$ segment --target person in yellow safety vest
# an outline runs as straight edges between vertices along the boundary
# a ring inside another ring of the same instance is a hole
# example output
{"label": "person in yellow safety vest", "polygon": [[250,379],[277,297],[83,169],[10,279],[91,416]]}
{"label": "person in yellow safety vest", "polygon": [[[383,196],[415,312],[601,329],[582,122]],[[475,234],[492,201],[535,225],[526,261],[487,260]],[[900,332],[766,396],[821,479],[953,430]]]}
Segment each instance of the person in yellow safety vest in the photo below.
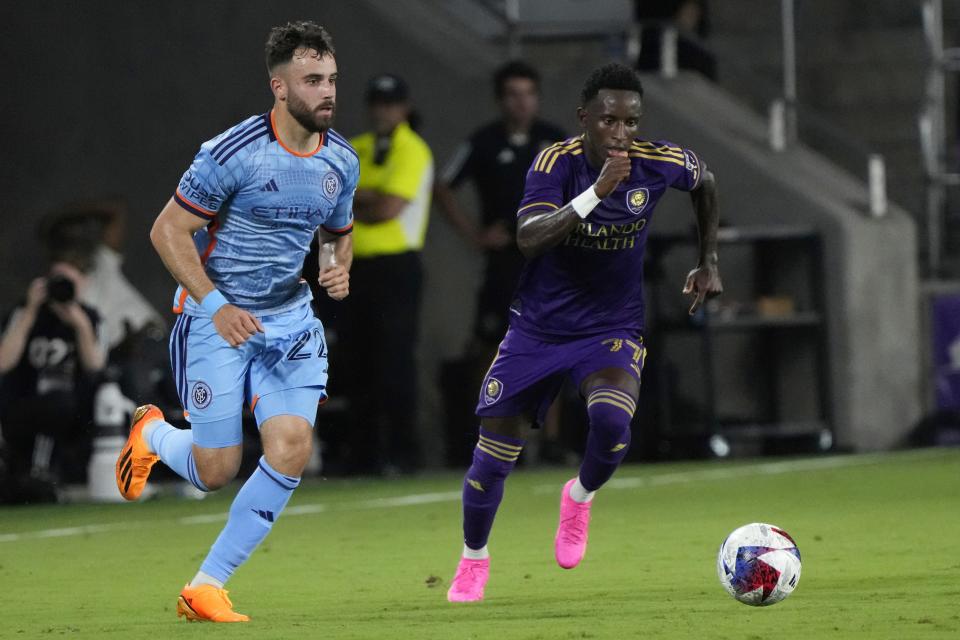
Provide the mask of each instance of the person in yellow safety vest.
{"label": "person in yellow safety vest", "polygon": [[358,350],[351,352],[352,368],[349,387],[350,412],[358,423],[351,431],[347,465],[354,471],[381,473],[414,470],[420,463],[415,433],[417,406],[417,368],[415,356],[419,322],[422,283],[421,251],[426,233],[434,176],[434,163],[429,147],[410,125],[411,107],[408,84],[395,74],[381,74],[371,79],[365,95],[372,129],[350,140],[360,159],[360,178],[354,200],[354,261],[351,274],[356,294],[349,301],[341,331],[343,342]]}

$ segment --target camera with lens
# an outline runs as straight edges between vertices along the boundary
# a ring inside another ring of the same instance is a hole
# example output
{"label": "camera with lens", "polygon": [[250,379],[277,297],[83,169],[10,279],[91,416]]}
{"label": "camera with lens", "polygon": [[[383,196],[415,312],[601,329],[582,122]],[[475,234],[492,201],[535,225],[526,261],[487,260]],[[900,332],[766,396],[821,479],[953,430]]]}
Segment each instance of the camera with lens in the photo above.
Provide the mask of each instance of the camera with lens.
{"label": "camera with lens", "polygon": [[74,300],[76,293],[76,289],[73,281],[62,275],[53,275],[47,279],[47,294],[49,299],[55,302],[62,303],[66,303]]}

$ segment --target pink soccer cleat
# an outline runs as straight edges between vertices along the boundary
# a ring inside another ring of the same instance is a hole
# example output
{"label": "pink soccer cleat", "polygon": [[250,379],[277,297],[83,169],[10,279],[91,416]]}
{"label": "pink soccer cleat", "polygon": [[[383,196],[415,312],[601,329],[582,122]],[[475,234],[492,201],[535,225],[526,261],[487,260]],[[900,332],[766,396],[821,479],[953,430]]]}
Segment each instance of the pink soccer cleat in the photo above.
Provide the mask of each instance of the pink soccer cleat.
{"label": "pink soccer cleat", "polygon": [[478,560],[461,558],[450,588],[447,593],[448,602],[470,602],[483,600],[484,595],[484,588],[489,578],[489,570],[490,562],[489,558]]}
{"label": "pink soccer cleat", "polygon": [[563,569],[572,569],[579,564],[585,555],[590,517],[591,502],[579,503],[573,500],[569,495],[571,486],[577,479],[572,479],[564,485],[561,496],[559,524],[555,540],[555,556],[558,563]]}

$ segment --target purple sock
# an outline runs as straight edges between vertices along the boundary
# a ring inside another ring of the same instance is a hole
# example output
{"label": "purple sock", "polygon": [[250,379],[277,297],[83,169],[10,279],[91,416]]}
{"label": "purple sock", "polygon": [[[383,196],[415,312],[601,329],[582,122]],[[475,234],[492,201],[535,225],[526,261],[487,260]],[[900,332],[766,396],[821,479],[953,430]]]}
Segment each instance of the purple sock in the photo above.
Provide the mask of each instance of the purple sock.
{"label": "purple sock", "polygon": [[486,545],[498,507],[502,499],[505,479],[515,465],[525,441],[492,433],[480,428],[479,433],[479,440],[474,450],[473,463],[467,472],[463,486],[464,538],[466,546],[472,549],[481,549]]}
{"label": "purple sock", "polygon": [[579,474],[581,484],[589,491],[595,491],[608,481],[627,453],[631,439],[630,425],[636,406],[636,401],[629,393],[610,387],[598,387],[591,390],[587,398],[587,408],[590,424],[586,450]]}

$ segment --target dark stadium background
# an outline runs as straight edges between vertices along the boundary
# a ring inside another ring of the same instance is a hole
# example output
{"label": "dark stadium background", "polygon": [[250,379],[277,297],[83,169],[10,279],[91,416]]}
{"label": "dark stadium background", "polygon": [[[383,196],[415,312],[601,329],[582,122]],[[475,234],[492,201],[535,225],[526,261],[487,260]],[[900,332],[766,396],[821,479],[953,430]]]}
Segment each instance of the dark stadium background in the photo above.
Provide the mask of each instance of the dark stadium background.
{"label": "dark stadium background", "polygon": [[[341,74],[336,129],[349,136],[363,130],[362,92],[367,77],[386,70],[406,77],[439,169],[465,134],[494,114],[489,72],[510,55],[508,39],[468,27],[470,12],[503,11],[504,2],[201,2],[45,1],[4,3],[0,11],[5,68],[2,98],[2,215],[0,293],[9,308],[43,267],[34,230],[43,213],[74,199],[110,195],[125,197],[130,206],[125,272],[159,310],[166,312],[173,284],[148,242],[147,231],[200,144],[230,124],[270,107],[261,46],[270,25],[306,17],[324,24],[334,36]],[[703,150],[721,181],[721,212],[727,223],[808,223],[820,229],[827,246],[823,262],[830,339],[829,406],[836,448],[847,449],[887,448],[904,442],[920,419],[934,411],[928,314],[931,289],[955,291],[949,276],[957,277],[958,224],[949,212],[957,198],[947,188],[937,264],[931,267],[924,152],[917,124],[931,65],[918,2],[800,0],[796,2],[797,88],[801,143],[863,187],[845,204],[862,215],[846,232],[890,259],[863,270],[875,279],[864,282],[845,270],[850,253],[836,241],[840,227],[809,210],[823,186],[807,177],[793,180],[790,195],[757,185],[749,166],[724,156],[727,141],[710,137],[726,113],[718,107],[716,120],[691,128],[681,105],[672,104],[671,82],[650,74],[645,130]],[[457,355],[468,335],[480,258],[464,249],[447,224],[434,213],[426,245],[427,283],[421,357],[424,394],[422,436],[429,461],[442,459],[443,400],[435,383],[441,362]],[[715,55],[720,89],[732,104],[752,109],[756,137],[764,138],[769,105],[782,93],[782,20],[780,2],[710,2],[710,28],[706,41]],[[544,72],[543,115],[574,131],[573,109],[582,78],[595,64],[624,55],[623,24],[608,33],[582,25],[579,33],[533,28],[520,51]],[[759,360],[755,346],[739,342],[717,357],[730,365],[720,376],[731,386],[721,397],[721,411],[748,414],[762,402],[748,399]],[[883,222],[889,230],[868,238],[855,229],[869,221],[866,193],[867,152],[884,154],[890,213]],[[786,405],[808,409],[820,378],[807,363],[785,376]],[[658,211],[654,232],[684,232],[692,220],[686,200],[676,195]],[[947,73],[944,114],[944,171],[954,166],[956,101],[953,78]],[[749,262],[730,251],[722,272],[731,290],[752,277]],[[945,43],[950,46],[959,23],[956,3],[943,4]],[[700,378],[681,373],[676,383],[685,394],[697,392]],[[698,346],[678,346],[677,362],[698,358]],[[877,304],[845,304],[852,291]],[[676,281],[665,304],[682,306]],[[589,3],[572,0],[554,6],[581,8]],[[885,353],[872,358],[863,355],[875,347]]]}

